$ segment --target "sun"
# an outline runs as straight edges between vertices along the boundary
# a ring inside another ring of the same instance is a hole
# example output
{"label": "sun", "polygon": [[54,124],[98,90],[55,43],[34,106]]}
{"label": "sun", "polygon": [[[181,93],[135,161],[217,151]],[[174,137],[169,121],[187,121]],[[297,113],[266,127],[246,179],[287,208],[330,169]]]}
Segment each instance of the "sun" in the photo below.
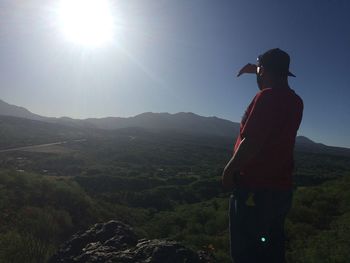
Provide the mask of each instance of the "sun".
{"label": "sun", "polygon": [[114,21],[109,1],[107,0],[60,0],[58,11],[59,25],[66,39],[78,45],[93,47],[100,46],[112,41],[114,28]]}

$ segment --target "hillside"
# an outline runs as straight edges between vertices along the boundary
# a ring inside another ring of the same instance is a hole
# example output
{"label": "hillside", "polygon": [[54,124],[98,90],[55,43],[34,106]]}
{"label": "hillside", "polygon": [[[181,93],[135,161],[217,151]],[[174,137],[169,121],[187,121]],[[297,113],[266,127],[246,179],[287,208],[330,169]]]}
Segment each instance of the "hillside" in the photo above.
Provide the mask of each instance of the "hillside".
{"label": "hillside", "polygon": [[0,150],[3,149],[18,147],[37,144],[50,143],[70,139],[79,139],[85,136],[89,133],[85,130],[77,128],[64,126],[59,124],[54,124],[41,121],[23,118],[8,116],[0,116]]}
{"label": "hillside", "polygon": [[348,148],[329,146],[321,143],[317,143],[304,136],[298,136],[296,139],[296,150],[299,151],[311,153],[317,153],[328,154],[344,156],[350,156],[350,149]]}
{"label": "hillside", "polygon": [[[175,114],[161,113],[146,113],[128,118],[108,118],[98,119],[76,120],[68,118],[62,118],[58,119],[46,118],[43,120],[37,120],[8,116],[0,116],[0,150],[15,147],[19,147],[29,145],[55,142],[61,140],[80,139],[91,136],[96,137],[100,137],[111,136],[116,133],[121,134],[129,134],[130,137],[133,133],[142,134],[161,134],[161,137],[182,137],[191,140],[196,138],[202,140],[212,141],[219,137],[226,138],[227,144],[225,147],[232,147],[233,142],[239,131],[239,124],[214,117],[204,117],[190,113],[179,113]],[[298,136],[296,142],[296,151],[312,153],[318,153],[345,156],[350,156],[350,149],[345,148],[328,146],[320,143],[316,143],[309,139],[303,136]]]}
{"label": "hillside", "polygon": [[[234,137],[165,129],[148,129],[137,127],[128,127],[116,129],[97,129],[5,116],[1,116],[0,121],[2,145],[34,144],[63,140],[68,142],[58,146],[29,150],[13,151],[0,153],[0,196],[2,201],[0,217],[4,219],[0,234],[0,262],[44,262],[55,253],[59,245],[77,231],[86,229],[95,223],[119,220],[132,226],[139,238],[156,239],[162,238],[178,241],[194,251],[203,250],[214,254],[219,262],[229,262],[227,223],[227,198],[229,194],[224,192],[219,182],[223,167],[232,155]],[[345,259],[348,244],[343,237],[349,234],[346,229],[348,209],[346,191],[350,169],[350,157],[326,153],[327,146],[317,144],[302,136],[298,141],[302,150],[296,152],[296,166],[295,179],[297,204],[288,222],[287,228],[290,238],[288,245],[289,262],[302,262],[306,255],[312,263],[325,248],[325,243],[330,237],[340,248],[338,255],[330,252],[322,257],[331,263],[335,256]],[[97,255],[103,247],[87,245]],[[318,153],[311,148],[322,149],[323,153]],[[159,115],[147,114],[154,117]]]}
{"label": "hillside", "polygon": [[30,119],[35,120],[45,120],[45,117],[35,114],[31,112],[23,107],[21,107],[14,105],[9,104],[4,101],[0,99],[0,115],[17,117],[22,118]]}
{"label": "hillside", "polygon": [[[170,114],[166,113],[146,113],[130,118],[114,118],[79,120],[67,118],[37,120],[8,116],[0,116],[0,147],[7,148],[60,141],[66,141],[63,145],[13,151],[0,152],[0,196],[2,201],[0,217],[4,219],[0,234],[0,262],[46,262],[55,252],[61,243],[78,231],[87,229],[96,223],[117,220],[127,223],[133,227],[137,236],[149,240],[164,238],[180,242],[193,251],[202,250],[215,256],[219,262],[229,262],[227,222],[227,200],[229,193],[224,192],[220,184],[222,169],[231,156],[234,138],[238,131],[238,124],[213,117],[204,117],[189,113]],[[287,221],[286,229],[289,237],[287,254],[289,262],[346,262],[349,232],[347,227],[349,210],[347,193],[344,189],[349,188],[350,160],[349,149],[328,146],[315,142],[305,137],[298,137],[296,143],[295,204]],[[77,253],[85,257],[98,257],[103,249],[114,249],[114,246],[101,246],[88,242],[86,249]],[[338,246],[337,252],[327,250],[328,239]],[[155,249],[152,242],[143,251]],[[131,246],[132,251],[139,251],[137,247]],[[130,250],[121,250],[124,254]],[[143,246],[143,241],[137,243]]]}

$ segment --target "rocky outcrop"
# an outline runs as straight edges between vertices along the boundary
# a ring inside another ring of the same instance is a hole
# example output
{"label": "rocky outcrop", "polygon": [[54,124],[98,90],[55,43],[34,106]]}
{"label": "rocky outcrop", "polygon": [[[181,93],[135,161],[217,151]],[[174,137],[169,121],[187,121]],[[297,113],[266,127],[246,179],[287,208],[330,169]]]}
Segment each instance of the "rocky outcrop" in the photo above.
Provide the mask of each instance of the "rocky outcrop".
{"label": "rocky outcrop", "polygon": [[109,221],[108,223],[96,224],[87,231],[75,234],[73,237],[62,245],[57,253],[50,259],[50,263],[109,263],[119,262],[124,263],[204,263],[215,262],[209,254],[203,251],[197,252],[187,248],[177,242],[157,239],[151,240],[142,239],[138,241],[136,236],[130,227],[118,221]]}

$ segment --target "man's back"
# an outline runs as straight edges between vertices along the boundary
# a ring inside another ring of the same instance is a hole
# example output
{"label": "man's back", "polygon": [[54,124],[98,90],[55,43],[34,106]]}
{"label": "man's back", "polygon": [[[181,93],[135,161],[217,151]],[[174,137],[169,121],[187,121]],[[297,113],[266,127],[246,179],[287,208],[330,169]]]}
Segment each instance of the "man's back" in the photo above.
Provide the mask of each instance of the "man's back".
{"label": "man's back", "polygon": [[246,137],[259,140],[261,136],[265,136],[264,143],[259,151],[241,170],[239,185],[243,187],[262,189],[262,188],[286,190],[292,188],[293,154],[296,134],[302,118],[303,107],[303,103],[300,97],[292,90],[288,88],[274,89],[268,88],[259,92],[255,97],[249,106],[242,120],[241,125],[240,133],[235,146],[236,150],[242,139]]}

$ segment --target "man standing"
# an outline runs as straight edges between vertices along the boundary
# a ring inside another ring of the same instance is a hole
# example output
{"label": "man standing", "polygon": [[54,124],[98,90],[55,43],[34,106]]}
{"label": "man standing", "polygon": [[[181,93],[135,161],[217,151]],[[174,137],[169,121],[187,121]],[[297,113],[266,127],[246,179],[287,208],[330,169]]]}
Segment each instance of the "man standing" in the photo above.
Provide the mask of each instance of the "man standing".
{"label": "man standing", "polygon": [[260,90],[256,95],[243,116],[240,127],[240,132],[235,145],[233,156],[224,169],[222,180],[224,187],[235,191],[230,199],[230,242],[231,256],[235,263],[249,262],[258,262],[281,263],[285,262],[285,245],[284,222],[287,214],[291,207],[293,191],[292,173],[294,164],[293,156],[296,134],[302,119],[303,105],[302,99],[288,86],[288,76],[296,77],[289,72],[290,56],[285,52],[277,48],[268,51],[258,57],[257,65],[248,64],[242,68],[238,75],[245,73],[254,73],[257,77],[257,83]]}

